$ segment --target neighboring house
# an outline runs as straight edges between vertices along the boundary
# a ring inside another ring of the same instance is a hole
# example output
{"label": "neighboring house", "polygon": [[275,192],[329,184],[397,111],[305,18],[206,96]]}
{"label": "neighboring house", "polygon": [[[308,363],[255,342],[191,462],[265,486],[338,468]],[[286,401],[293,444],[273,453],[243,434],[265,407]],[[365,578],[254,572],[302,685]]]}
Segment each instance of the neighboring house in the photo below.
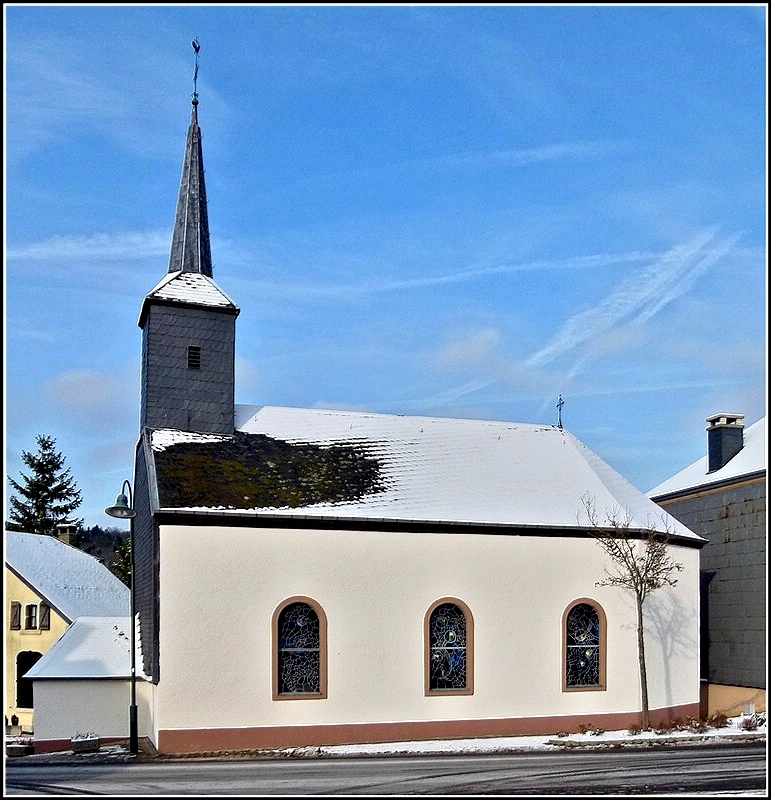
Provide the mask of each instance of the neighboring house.
{"label": "neighboring house", "polygon": [[[130,615],[118,617],[78,617],[61,637],[27,674],[27,678],[34,682],[36,705],[51,712],[40,714],[35,726],[36,752],[69,749],[71,738],[80,734],[96,734],[102,744],[125,740],[129,717],[130,687]],[[143,699],[142,708],[147,709],[148,705],[143,673],[139,670],[137,688]],[[147,719],[141,719],[142,726],[147,727]]]}
{"label": "neighboring house", "polygon": [[708,541],[701,553],[702,590],[701,594],[702,646],[701,672],[706,695],[702,700],[708,712],[742,713],[751,705],[759,711],[765,709],[767,631],[766,554],[766,417],[745,428],[743,415],[720,413],[707,418],[707,454],[651,490],[648,495],[667,512]]}
{"label": "neighboring house", "polygon": [[24,732],[32,732],[34,728],[33,682],[24,675],[59,639],[79,616],[126,615],[130,614],[130,590],[99,561],[53,536],[5,531],[6,657],[5,693],[6,697],[6,725],[11,724]]}
{"label": "neighboring house", "polygon": [[[617,730],[641,720],[635,603],[620,589],[596,586],[609,564],[589,531],[581,498],[591,497],[598,511],[628,511],[632,534],[643,535],[653,520],[672,531],[672,556],[684,566],[676,586],[657,591],[646,606],[648,679],[652,722],[686,716],[699,711],[698,593],[701,538],[666,514],[562,427],[500,422],[234,404],[235,323],[240,309],[213,281],[197,96],[193,98],[168,274],[145,298],[138,321],[142,330],[141,425],[133,481],[136,609],[143,675],[138,692],[140,735],[165,754],[409,739],[555,733],[588,724]],[[88,702],[88,684],[65,687],[66,670],[48,672],[46,737],[36,737],[37,750],[66,747],[67,711]],[[56,685],[70,694],[57,704]]]}

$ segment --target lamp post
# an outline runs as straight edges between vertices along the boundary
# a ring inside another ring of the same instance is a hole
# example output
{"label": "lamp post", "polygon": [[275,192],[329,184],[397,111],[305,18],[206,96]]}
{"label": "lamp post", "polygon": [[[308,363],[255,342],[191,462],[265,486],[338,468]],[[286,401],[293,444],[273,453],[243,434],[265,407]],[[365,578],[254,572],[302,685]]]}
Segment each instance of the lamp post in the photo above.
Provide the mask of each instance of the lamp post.
{"label": "lamp post", "polygon": [[138,754],[138,725],[136,695],[136,657],[135,634],[135,558],[134,535],[134,520],[136,513],[133,507],[133,498],[130,481],[124,480],[121,492],[117,497],[114,505],[106,508],[105,513],[112,517],[120,519],[130,519],[130,565],[131,573],[130,596],[130,686],[131,696],[129,714],[129,749],[131,754]]}

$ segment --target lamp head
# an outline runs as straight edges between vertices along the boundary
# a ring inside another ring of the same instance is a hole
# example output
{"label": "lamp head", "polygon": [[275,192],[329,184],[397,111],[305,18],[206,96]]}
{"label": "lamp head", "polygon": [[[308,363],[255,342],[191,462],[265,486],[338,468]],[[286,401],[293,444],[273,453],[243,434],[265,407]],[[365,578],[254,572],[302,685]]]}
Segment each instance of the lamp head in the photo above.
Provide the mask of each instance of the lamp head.
{"label": "lamp head", "polygon": [[132,508],[129,505],[127,497],[123,492],[116,497],[115,505],[105,508],[105,513],[111,517],[123,519],[130,519],[136,517],[136,511]]}

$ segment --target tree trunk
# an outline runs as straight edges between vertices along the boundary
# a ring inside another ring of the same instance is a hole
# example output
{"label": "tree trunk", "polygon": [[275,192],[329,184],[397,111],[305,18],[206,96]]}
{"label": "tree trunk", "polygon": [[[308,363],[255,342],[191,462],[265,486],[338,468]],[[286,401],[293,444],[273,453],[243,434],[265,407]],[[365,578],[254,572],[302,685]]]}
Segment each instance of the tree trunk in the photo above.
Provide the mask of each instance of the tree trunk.
{"label": "tree trunk", "polygon": [[637,632],[638,656],[640,679],[642,713],[641,724],[642,730],[648,730],[650,726],[647,681],[647,676],[645,656],[643,616],[643,603],[642,598],[638,596],[636,599],[637,603]]}

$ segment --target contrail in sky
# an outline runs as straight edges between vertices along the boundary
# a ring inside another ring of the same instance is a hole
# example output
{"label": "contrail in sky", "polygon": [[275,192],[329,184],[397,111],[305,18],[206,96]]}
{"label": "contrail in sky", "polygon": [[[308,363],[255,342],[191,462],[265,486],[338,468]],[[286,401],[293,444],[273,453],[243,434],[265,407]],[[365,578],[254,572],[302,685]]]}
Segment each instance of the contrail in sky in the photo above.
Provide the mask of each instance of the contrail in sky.
{"label": "contrail in sky", "polygon": [[[724,241],[716,241],[717,229],[708,229],[684,244],[672,248],[647,267],[624,281],[608,296],[596,306],[581,312],[568,319],[557,334],[547,345],[530,356],[526,362],[528,366],[543,366],[563,355],[583,346],[590,348],[593,341],[615,329],[637,325],[650,319],[668,304],[686,292],[704,272],[732,249],[739,237],[735,235]],[[584,351],[578,360],[583,363],[589,355]]]}

